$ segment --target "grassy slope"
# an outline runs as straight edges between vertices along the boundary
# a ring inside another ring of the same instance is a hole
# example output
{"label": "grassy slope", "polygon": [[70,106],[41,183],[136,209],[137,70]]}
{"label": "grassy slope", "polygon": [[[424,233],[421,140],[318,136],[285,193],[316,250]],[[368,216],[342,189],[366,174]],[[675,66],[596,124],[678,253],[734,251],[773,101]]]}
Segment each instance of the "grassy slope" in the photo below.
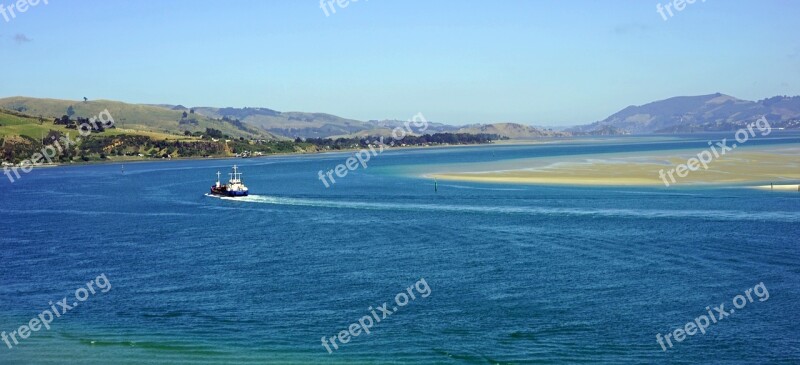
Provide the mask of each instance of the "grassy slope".
{"label": "grassy slope", "polygon": [[[40,139],[51,131],[55,131],[70,135],[73,140],[79,137],[79,131],[72,129],[68,129],[60,125],[54,125],[51,120],[40,121],[39,117],[31,117],[17,112],[0,109],[0,138],[3,142],[0,146],[0,161],[5,161],[17,163],[31,156],[41,148]],[[146,156],[152,155],[157,157],[167,153],[177,157],[195,157],[199,154],[192,154],[188,156],[182,156],[178,154],[173,141],[189,142],[196,143],[198,147],[212,142],[195,137],[156,132],[115,128],[96,134],[97,137],[131,136],[148,136],[152,141],[138,146],[128,144],[121,147],[126,152],[142,153]],[[110,155],[111,149],[100,151],[109,154],[108,160],[141,160],[142,158],[134,156]],[[102,159],[96,149],[87,153],[88,160],[97,160]],[[155,147],[153,141],[162,141],[168,140],[167,148]],[[32,138],[34,142],[17,137],[24,136]],[[72,157],[74,161],[81,161],[77,154]],[[110,141],[125,141],[124,137],[120,140],[113,139]],[[85,142],[81,142],[78,146],[84,146]],[[113,144],[118,147],[121,144]],[[213,154],[219,156],[218,152]]]}
{"label": "grassy slope", "polygon": [[13,114],[0,110],[0,137],[23,135],[38,139],[43,133],[46,134],[50,130],[54,130],[66,132],[66,129],[60,126],[55,126],[51,123],[41,124],[38,118],[25,117]]}
{"label": "grassy slope", "polygon": [[[13,112],[0,109],[0,137],[17,136],[27,136],[35,139],[39,139],[50,131],[57,131],[65,134],[68,133],[74,136],[78,136],[78,131],[74,129],[68,129],[60,125],[54,125],[50,119],[46,119],[42,122],[36,117],[32,117]],[[198,138],[181,136],[165,133],[144,131],[140,131],[125,129],[108,129],[102,135],[109,136],[124,134],[137,135],[144,135],[152,138],[156,140],[197,140]]]}
{"label": "grassy slope", "polygon": [[[292,139],[295,134],[305,137],[326,137],[342,135],[347,135],[372,128],[374,127],[367,123],[323,113],[282,112],[272,111],[266,113],[262,110],[255,110],[237,109],[227,113],[243,122],[286,137]],[[225,114],[224,109],[208,107],[200,107],[195,110],[200,114],[215,118],[220,118]]]}
{"label": "grassy slope", "polygon": [[[275,140],[265,144],[253,145],[246,141],[242,142],[235,140],[229,143],[215,142],[195,137],[158,132],[128,129],[126,124],[126,128],[115,128],[91,135],[104,141],[86,144],[89,139],[80,142],[78,150],[74,150],[68,160],[61,159],[59,162],[97,161],[103,159],[100,153],[106,154],[106,160],[117,161],[139,160],[153,158],[161,158],[165,153],[174,157],[225,156],[244,150],[271,153],[312,152],[312,146],[296,145],[291,142]],[[54,125],[52,120],[29,116],[15,111],[0,109],[0,160],[16,163],[28,158],[41,149],[40,139],[51,131],[71,135],[73,140],[79,137],[79,131],[75,129],[68,129],[60,125]],[[192,147],[184,144],[180,148],[175,142],[192,142]],[[150,139],[144,142],[136,136],[144,136]],[[29,137],[33,140],[27,140],[18,136]],[[127,155],[117,154],[116,151],[121,151]],[[143,153],[144,157],[139,157],[135,155]],[[163,144],[154,143],[163,141],[167,142]],[[118,136],[120,138],[107,138]]]}
{"label": "grassy slope", "polygon": [[46,119],[45,124],[52,124],[52,119],[66,114],[69,106],[73,106],[75,113],[74,117],[92,118],[107,108],[115,120],[117,128],[142,132],[155,132],[159,134],[169,134],[182,135],[184,130],[197,131],[204,131],[206,127],[220,130],[224,133],[232,136],[250,138],[254,137],[267,138],[275,138],[267,132],[254,129],[249,131],[243,131],[230,124],[195,114],[188,116],[197,120],[197,125],[179,124],[183,112],[156,106],[123,103],[114,101],[100,100],[87,102],[50,99],[42,99],[22,97],[0,98],[0,108],[19,111],[32,116],[41,116]]}
{"label": "grassy slope", "polygon": [[[38,140],[52,131],[56,131],[74,136],[71,138],[77,138],[79,132],[74,129],[68,129],[59,125],[53,125],[51,120],[46,120],[41,123],[38,117],[30,117],[11,111],[7,111],[0,109],[0,138],[8,138],[16,136],[26,136]],[[165,133],[124,129],[117,128],[108,130],[98,135],[107,137],[119,135],[136,135],[147,136],[154,140],[165,140],[189,142],[200,141],[202,139],[195,137],[190,137]]]}

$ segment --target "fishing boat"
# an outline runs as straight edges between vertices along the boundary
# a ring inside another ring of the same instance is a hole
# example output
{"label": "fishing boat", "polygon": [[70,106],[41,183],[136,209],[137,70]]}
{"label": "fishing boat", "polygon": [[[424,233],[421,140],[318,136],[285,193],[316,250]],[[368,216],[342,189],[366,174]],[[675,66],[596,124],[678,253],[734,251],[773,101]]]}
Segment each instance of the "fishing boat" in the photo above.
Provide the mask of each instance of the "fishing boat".
{"label": "fishing boat", "polygon": [[211,187],[211,194],[230,197],[242,197],[248,195],[248,188],[243,183],[241,177],[242,174],[238,172],[238,168],[235,164],[232,169],[232,173],[229,173],[230,177],[229,181],[226,185],[221,184],[220,179],[221,174],[218,170],[217,175],[218,178],[216,184]]}

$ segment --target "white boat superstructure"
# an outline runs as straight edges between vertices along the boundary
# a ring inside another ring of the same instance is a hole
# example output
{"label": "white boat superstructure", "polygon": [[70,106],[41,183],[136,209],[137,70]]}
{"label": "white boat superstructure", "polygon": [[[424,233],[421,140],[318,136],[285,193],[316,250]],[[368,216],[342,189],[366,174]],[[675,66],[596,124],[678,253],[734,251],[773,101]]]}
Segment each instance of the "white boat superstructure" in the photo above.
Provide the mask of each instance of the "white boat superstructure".
{"label": "white boat superstructure", "polygon": [[240,196],[247,196],[249,192],[248,188],[243,184],[241,176],[242,174],[238,172],[238,166],[234,165],[232,173],[229,173],[230,178],[228,184],[224,185],[221,184],[220,177],[221,173],[217,172],[218,179],[215,185],[211,189],[212,194],[235,197]]}

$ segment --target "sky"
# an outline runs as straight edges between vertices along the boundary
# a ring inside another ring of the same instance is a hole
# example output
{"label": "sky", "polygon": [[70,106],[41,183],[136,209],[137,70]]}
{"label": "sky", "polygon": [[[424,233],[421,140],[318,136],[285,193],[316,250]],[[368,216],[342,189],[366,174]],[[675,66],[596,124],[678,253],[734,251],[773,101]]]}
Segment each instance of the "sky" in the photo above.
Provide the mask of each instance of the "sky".
{"label": "sky", "polygon": [[[78,100],[84,97],[139,103],[226,107],[264,107],[281,111],[322,112],[360,120],[383,119],[407,120],[421,112],[427,120],[452,124],[507,122],[551,126],[585,124],[602,119],[626,107],[677,96],[723,93],[752,101],[778,95],[800,95],[800,31],[797,27],[800,2],[788,0],[699,0],[662,17],[657,10],[658,1],[632,0],[609,1],[469,0],[364,0],[325,4],[325,11],[318,0],[160,1],[124,0],[43,0],[7,21],[0,14],[0,97],[23,96]],[[5,9],[17,1],[0,0]]]}

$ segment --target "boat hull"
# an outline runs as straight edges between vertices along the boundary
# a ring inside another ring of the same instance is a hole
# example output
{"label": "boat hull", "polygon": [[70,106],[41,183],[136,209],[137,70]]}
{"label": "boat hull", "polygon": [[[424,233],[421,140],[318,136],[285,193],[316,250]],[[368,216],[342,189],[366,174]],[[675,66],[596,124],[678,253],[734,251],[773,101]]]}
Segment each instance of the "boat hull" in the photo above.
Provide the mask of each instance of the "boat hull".
{"label": "boat hull", "polygon": [[224,196],[229,197],[243,197],[248,196],[249,191],[228,191],[227,189],[221,188],[212,187],[210,191],[212,195]]}

